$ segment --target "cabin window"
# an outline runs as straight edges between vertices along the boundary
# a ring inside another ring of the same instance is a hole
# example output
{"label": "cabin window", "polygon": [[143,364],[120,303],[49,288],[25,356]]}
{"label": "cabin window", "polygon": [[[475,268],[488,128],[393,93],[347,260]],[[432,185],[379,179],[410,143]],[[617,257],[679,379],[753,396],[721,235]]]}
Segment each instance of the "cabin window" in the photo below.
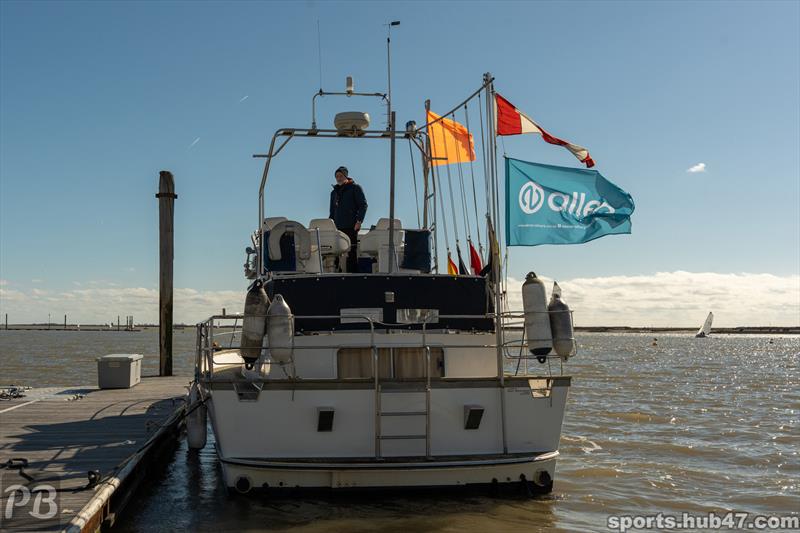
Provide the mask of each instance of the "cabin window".
{"label": "cabin window", "polygon": [[[420,347],[398,347],[394,348],[378,348],[379,366],[379,378],[384,379],[396,378],[398,379],[425,378],[425,350]],[[372,371],[372,363],[373,353],[370,347],[359,347],[357,348],[340,348],[337,353],[337,367],[339,379],[361,379],[374,377]],[[430,377],[444,377],[444,350],[440,347],[431,347]]]}
{"label": "cabin window", "polygon": [[383,319],[383,308],[342,308],[340,311],[340,320],[342,324],[351,324],[351,323],[368,325],[369,322],[364,318],[366,317],[373,321],[381,322]]}
{"label": "cabin window", "polygon": [[425,322],[431,324],[438,322],[439,309],[399,308],[396,312],[397,322],[404,324],[417,324]]}
{"label": "cabin window", "polygon": [[[373,352],[371,348],[367,347],[360,347],[356,348],[340,348],[337,353],[337,359],[338,379],[374,378],[372,369],[373,359]],[[388,349],[382,348],[378,350],[379,364],[379,377],[383,379],[391,377],[391,357]]]}

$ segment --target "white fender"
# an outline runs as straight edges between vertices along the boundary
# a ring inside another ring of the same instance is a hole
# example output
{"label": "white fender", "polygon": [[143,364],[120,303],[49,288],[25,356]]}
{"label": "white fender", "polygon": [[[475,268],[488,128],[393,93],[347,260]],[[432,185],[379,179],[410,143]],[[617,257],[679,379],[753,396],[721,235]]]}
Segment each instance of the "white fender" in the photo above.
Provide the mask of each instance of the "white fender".
{"label": "white fender", "polygon": [[277,294],[274,298],[267,312],[267,335],[271,360],[280,364],[291,362],[294,331],[294,320],[290,308],[281,295]]}
{"label": "white fender", "polygon": [[298,257],[302,260],[308,260],[311,256],[311,239],[310,234],[306,228],[300,223],[295,221],[287,220],[278,223],[271,228],[268,243],[269,258],[272,260],[281,260],[280,241],[281,237],[285,234],[290,234],[294,236],[295,240],[295,245],[299,245]]}
{"label": "white fender", "polygon": [[202,397],[197,383],[193,383],[188,396],[188,409],[192,410],[188,415],[186,419],[187,442],[190,449],[201,449],[205,447],[207,440],[207,408],[205,404],[200,404]]}
{"label": "white fender", "polygon": [[552,336],[549,315],[547,309],[546,291],[543,283],[534,272],[529,272],[522,287],[525,331],[529,350],[535,355],[546,355],[552,350]]}

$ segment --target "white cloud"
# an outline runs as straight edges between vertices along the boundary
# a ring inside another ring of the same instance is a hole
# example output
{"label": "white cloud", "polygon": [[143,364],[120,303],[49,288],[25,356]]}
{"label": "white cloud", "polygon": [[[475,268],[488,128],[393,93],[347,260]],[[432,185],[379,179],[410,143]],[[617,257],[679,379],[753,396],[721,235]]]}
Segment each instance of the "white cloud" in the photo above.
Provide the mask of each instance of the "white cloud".
{"label": "white cloud", "polygon": [[33,278],[35,279],[31,279],[31,283],[38,284],[42,283],[43,281],[44,280],[37,278]]}
{"label": "white cloud", "polygon": [[245,100],[249,98],[249,95],[246,95],[240,99],[239,102],[240,103],[244,102]]}
{"label": "white cloud", "polygon": [[2,279],[0,279],[0,286],[7,286],[9,284],[8,280]]}
{"label": "white cloud", "polygon": [[[715,325],[722,327],[749,325],[800,326],[800,276],[777,276],[770,274],[732,273],[697,273],[677,271],[644,275],[559,279],[564,299],[574,312],[576,324],[582,326],[672,326],[699,327],[709,310],[715,312]],[[84,323],[104,323],[119,316],[134,315],[136,323],[157,323],[159,294],[157,288],[111,286],[106,282],[91,282],[95,284],[63,290],[15,290],[0,286],[0,305],[13,323],[43,321],[42,313],[69,314],[69,320]],[[174,314],[176,322],[195,323],[225,308],[230,314],[243,311],[245,291],[243,287],[239,290],[206,291],[189,288],[176,288],[174,294]],[[509,279],[509,302],[511,310],[521,310],[521,280]],[[552,280],[545,278],[549,292]]]}
{"label": "white cloud", "polygon": [[[709,310],[715,312],[715,325],[720,327],[751,326],[800,326],[800,276],[777,276],[769,274],[728,273],[697,273],[678,271],[632,276],[618,276],[557,280],[563,291],[563,297],[574,312],[576,326],[676,326],[699,327]],[[509,279],[509,304],[512,310],[521,310],[521,281]],[[546,280],[549,293],[552,280]]]}
{"label": "white cloud", "polygon": [[706,164],[702,162],[692,166],[688,169],[687,170],[688,173],[701,173],[706,171]]}
{"label": "white cloud", "polygon": [[188,147],[187,149],[189,149],[193,147],[200,141],[200,137],[198,137],[193,140],[193,141]]}

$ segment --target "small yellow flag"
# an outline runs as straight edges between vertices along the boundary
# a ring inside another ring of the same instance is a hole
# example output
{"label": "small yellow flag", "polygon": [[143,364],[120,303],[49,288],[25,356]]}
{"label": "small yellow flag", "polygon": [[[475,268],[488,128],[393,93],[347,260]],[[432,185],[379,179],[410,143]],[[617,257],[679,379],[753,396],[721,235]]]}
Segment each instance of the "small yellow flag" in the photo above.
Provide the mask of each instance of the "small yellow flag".
{"label": "small yellow flag", "polygon": [[[473,137],[464,126],[453,120],[445,118],[428,127],[428,132],[431,146],[432,166],[473,161],[476,159]],[[428,110],[426,118],[429,123],[442,117]]]}
{"label": "small yellow flag", "polygon": [[451,275],[458,275],[458,270],[456,266],[451,257],[450,252],[448,252],[447,259],[447,266],[448,274]]}

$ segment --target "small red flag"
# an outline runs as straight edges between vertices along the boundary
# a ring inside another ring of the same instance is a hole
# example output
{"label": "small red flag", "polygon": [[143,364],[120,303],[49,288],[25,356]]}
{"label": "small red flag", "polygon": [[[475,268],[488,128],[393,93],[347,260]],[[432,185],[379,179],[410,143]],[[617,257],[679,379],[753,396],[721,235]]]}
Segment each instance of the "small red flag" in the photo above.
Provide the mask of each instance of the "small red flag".
{"label": "small red flag", "polygon": [[479,275],[483,268],[481,258],[479,254],[474,247],[471,241],[469,243],[470,259],[471,267],[473,271],[474,275]]}

